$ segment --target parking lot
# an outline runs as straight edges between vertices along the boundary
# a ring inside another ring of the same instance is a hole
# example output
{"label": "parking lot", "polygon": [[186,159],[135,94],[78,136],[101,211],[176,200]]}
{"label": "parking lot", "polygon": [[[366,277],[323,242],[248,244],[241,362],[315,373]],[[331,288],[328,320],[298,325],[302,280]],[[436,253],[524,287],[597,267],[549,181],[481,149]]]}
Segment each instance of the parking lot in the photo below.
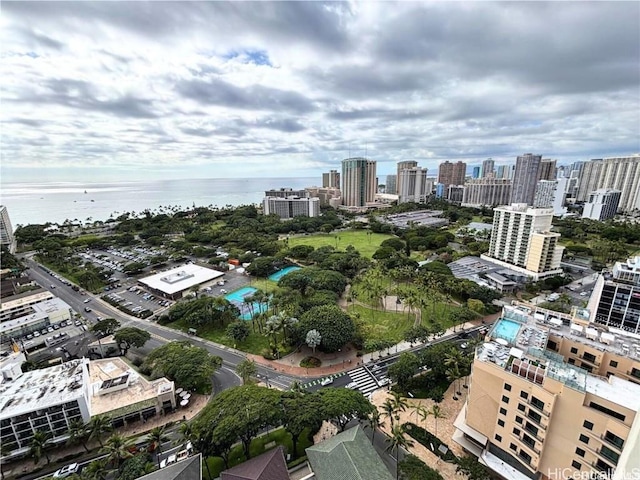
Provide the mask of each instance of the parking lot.
{"label": "parking lot", "polygon": [[135,316],[146,317],[159,312],[171,306],[174,302],[157,296],[150,293],[138,286],[127,286],[125,285],[115,289],[103,296],[103,298],[109,301],[120,309]]}
{"label": "parking lot", "polygon": [[65,342],[87,331],[87,327],[83,321],[79,319],[72,319],[53,324],[47,327],[43,327],[17,340],[26,351],[31,351],[46,347],[52,347]]}

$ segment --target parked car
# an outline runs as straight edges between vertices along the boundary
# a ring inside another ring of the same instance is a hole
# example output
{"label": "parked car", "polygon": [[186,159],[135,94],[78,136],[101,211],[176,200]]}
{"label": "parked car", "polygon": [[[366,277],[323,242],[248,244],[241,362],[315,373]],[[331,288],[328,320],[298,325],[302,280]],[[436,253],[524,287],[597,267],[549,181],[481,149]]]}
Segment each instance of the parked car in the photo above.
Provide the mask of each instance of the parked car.
{"label": "parked car", "polygon": [[322,379],[320,383],[322,387],[330,384],[333,383],[333,378],[329,377],[325,377],[327,378]]}
{"label": "parked car", "polygon": [[78,463],[73,463],[59,469],[53,474],[53,478],[65,478],[77,472],[79,467]]}
{"label": "parked car", "polygon": [[346,384],[346,388],[354,390],[358,388],[358,384],[356,382],[352,382],[347,385]]}

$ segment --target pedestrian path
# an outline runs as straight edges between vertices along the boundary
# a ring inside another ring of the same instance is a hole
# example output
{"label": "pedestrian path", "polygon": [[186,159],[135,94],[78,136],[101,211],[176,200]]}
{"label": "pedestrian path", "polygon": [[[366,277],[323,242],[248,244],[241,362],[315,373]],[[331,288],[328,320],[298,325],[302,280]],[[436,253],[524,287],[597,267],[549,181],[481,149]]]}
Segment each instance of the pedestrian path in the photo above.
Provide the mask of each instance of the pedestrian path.
{"label": "pedestrian path", "polygon": [[349,377],[358,385],[358,390],[365,396],[379,388],[378,383],[368,370],[363,367],[358,368],[348,372]]}

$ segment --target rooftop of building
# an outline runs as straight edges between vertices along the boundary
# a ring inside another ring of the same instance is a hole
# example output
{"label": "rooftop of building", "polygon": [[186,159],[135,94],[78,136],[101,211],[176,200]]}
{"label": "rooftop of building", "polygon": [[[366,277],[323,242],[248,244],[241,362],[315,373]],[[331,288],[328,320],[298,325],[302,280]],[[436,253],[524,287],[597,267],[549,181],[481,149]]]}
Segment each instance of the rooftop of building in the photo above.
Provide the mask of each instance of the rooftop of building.
{"label": "rooftop of building", "polygon": [[617,272],[625,271],[626,272],[631,272],[640,274],[640,256],[636,256],[629,258],[624,262],[616,262],[613,269],[614,274]]}
{"label": "rooftop of building", "polygon": [[136,411],[140,409],[141,402],[145,402],[152,406],[156,405],[157,396],[162,393],[174,391],[174,383],[165,378],[161,378],[153,381],[148,381],[134,370],[121,358],[116,357],[91,361],[89,371],[92,397],[91,398],[91,415],[99,415],[104,413],[117,411],[116,415],[122,415],[127,413],[127,409],[134,406]]}
{"label": "rooftop of building", "polygon": [[47,290],[41,289],[39,290],[26,292],[4,299],[0,304],[0,312],[2,312],[34,303],[38,303],[48,299],[53,298],[53,294]]}
{"label": "rooftop of building", "polygon": [[181,266],[140,279],[139,281],[144,284],[153,289],[161,291],[167,294],[172,294],[183,291],[197,285],[207,282],[224,275],[224,273],[218,271],[192,264],[186,264]]}
{"label": "rooftop of building", "polygon": [[290,478],[284,456],[284,450],[281,445],[256,457],[250,459],[225,471],[221,472],[221,480],[287,480]]}
{"label": "rooftop of building", "polygon": [[32,323],[32,322],[48,318],[51,313],[62,311],[68,311],[71,307],[64,301],[56,297],[30,305],[32,312],[25,315],[8,320],[0,323],[0,334],[11,330],[22,325]]}
{"label": "rooftop of building", "polygon": [[[542,385],[547,377],[561,382],[569,387],[580,391],[593,393],[623,406],[634,405],[640,406],[640,386],[622,379],[608,380],[589,374],[584,370],[566,363],[563,356],[545,348],[550,335],[559,335],[590,346],[602,351],[606,350],[623,356],[640,359],[640,342],[635,339],[588,325],[571,322],[572,318],[581,321],[588,317],[588,311],[579,308],[571,315],[534,307],[530,308],[523,306],[505,306],[500,319],[494,325],[487,335],[488,341],[476,350],[477,360],[493,363],[513,374],[520,376],[534,383]],[[624,384],[625,392],[616,397],[614,390]],[[638,399],[633,400],[634,394]]]}
{"label": "rooftop of building", "polygon": [[433,210],[420,210],[416,211],[387,215],[380,218],[381,221],[392,224],[399,227],[404,227],[410,224],[428,226],[436,226],[449,224],[447,220],[439,216],[442,215],[443,211]]}
{"label": "rooftop of building", "polygon": [[493,273],[510,281],[525,281],[527,277],[523,274],[514,270],[509,269],[478,257],[468,256],[447,264],[456,278],[465,278],[477,282],[481,279],[480,274],[487,274]]}
{"label": "rooftop of building", "polygon": [[513,204],[496,207],[495,206],[494,211],[505,211],[521,213],[525,213],[531,215],[553,215],[553,208],[535,208],[525,203],[513,203]]}
{"label": "rooftop of building", "polygon": [[143,476],[138,479],[140,480],[202,480],[202,456],[199,452],[198,454]]}
{"label": "rooftop of building", "polygon": [[0,418],[8,418],[32,411],[36,408],[44,408],[50,405],[56,405],[71,401],[83,395],[84,387],[84,371],[87,367],[88,359],[78,359],[54,366],[25,373],[13,380],[6,381],[0,384]]}

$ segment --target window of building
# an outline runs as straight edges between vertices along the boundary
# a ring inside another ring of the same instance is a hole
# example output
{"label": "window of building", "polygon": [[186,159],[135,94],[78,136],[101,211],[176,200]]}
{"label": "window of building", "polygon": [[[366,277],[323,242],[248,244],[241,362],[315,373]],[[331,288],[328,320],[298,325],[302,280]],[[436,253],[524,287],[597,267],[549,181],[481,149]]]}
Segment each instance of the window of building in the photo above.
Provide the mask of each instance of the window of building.
{"label": "window of building", "polygon": [[516,436],[519,436],[521,432],[520,429],[516,428],[515,429],[514,427],[513,432]]}
{"label": "window of building", "polygon": [[592,363],[595,363],[596,359],[596,356],[592,354],[585,352],[582,356],[583,359]]}
{"label": "window of building", "polygon": [[626,416],[620,413],[603,406],[594,402],[590,402],[589,407],[599,411],[619,420],[624,422],[626,417]]}
{"label": "window of building", "polygon": [[587,420],[585,420],[583,424],[584,429],[593,430],[593,428],[594,424],[591,422]]}
{"label": "window of building", "polygon": [[506,384],[505,382],[504,387],[504,389],[507,391],[511,391],[511,387],[512,388],[510,384]]}
{"label": "window of building", "polygon": [[617,368],[618,364],[618,362],[613,360],[611,360],[609,364],[611,367],[616,368]]}
{"label": "window of building", "polygon": [[525,429],[526,430],[536,436],[538,435],[538,428],[530,423],[531,422],[526,422]]}
{"label": "window of building", "polygon": [[503,420],[499,419],[497,422],[497,423],[500,427],[504,427],[505,426],[505,422]]}
{"label": "window of building", "polygon": [[502,398],[502,402],[507,403],[508,405],[509,401],[509,397],[503,395]]}
{"label": "window of building", "polygon": [[500,414],[505,415],[507,414],[507,410],[506,409],[501,407],[499,411]]}
{"label": "window of building", "polygon": [[611,461],[615,464],[618,462],[620,455],[605,445],[603,445],[600,450],[600,454],[607,459]]}
{"label": "window of building", "polygon": [[622,450],[624,444],[624,440],[620,437],[614,434],[607,430],[604,436],[604,439],[615,446],[619,449]]}
{"label": "window of building", "polygon": [[632,368],[631,372],[631,376],[633,376],[637,378],[640,378],[640,369],[634,368]]}
{"label": "window of building", "polygon": [[577,456],[584,457],[585,455],[585,450],[581,449],[582,448],[577,447],[575,452]]}
{"label": "window of building", "polygon": [[532,395],[530,403],[539,410],[544,410],[544,406],[545,406],[544,402],[533,396]]}
{"label": "window of building", "polygon": [[523,412],[527,409],[526,408],[525,405],[521,404],[518,405],[518,410],[519,410]]}
{"label": "window of building", "polygon": [[576,354],[578,353],[578,349],[576,347],[572,347],[570,350],[570,351],[572,354]]}
{"label": "window of building", "polygon": [[571,465],[573,465],[571,466],[577,470],[580,470],[581,468],[581,463],[578,462],[574,460]]}
{"label": "window of building", "polygon": [[573,365],[574,363],[575,365],[575,359],[571,358],[570,357],[567,361],[568,363]]}
{"label": "window of building", "polygon": [[530,447],[530,448],[534,448],[535,446],[535,441],[533,438],[526,434],[524,434],[522,438],[523,443]]}
{"label": "window of building", "polygon": [[502,437],[500,435],[496,434],[494,438],[495,438],[496,441],[500,442],[502,441]]}
{"label": "window of building", "polygon": [[521,449],[519,453],[520,458],[524,460],[527,464],[530,464],[532,457],[525,451]]}
{"label": "window of building", "polygon": [[527,415],[528,417],[529,418],[533,420],[539,424],[541,423],[541,415],[538,413],[530,409]]}
{"label": "window of building", "polygon": [[519,424],[522,424],[523,422],[523,418],[519,416],[516,416],[515,418],[515,422]]}
{"label": "window of building", "polygon": [[526,400],[527,398],[528,400],[528,393],[524,391],[521,391],[520,393],[520,397]]}
{"label": "window of building", "polygon": [[517,445],[513,443],[511,443],[509,447],[511,450],[516,451],[517,451]]}
{"label": "window of building", "polygon": [[579,439],[582,442],[586,444],[590,443],[589,442],[589,437],[583,434],[580,434]]}

